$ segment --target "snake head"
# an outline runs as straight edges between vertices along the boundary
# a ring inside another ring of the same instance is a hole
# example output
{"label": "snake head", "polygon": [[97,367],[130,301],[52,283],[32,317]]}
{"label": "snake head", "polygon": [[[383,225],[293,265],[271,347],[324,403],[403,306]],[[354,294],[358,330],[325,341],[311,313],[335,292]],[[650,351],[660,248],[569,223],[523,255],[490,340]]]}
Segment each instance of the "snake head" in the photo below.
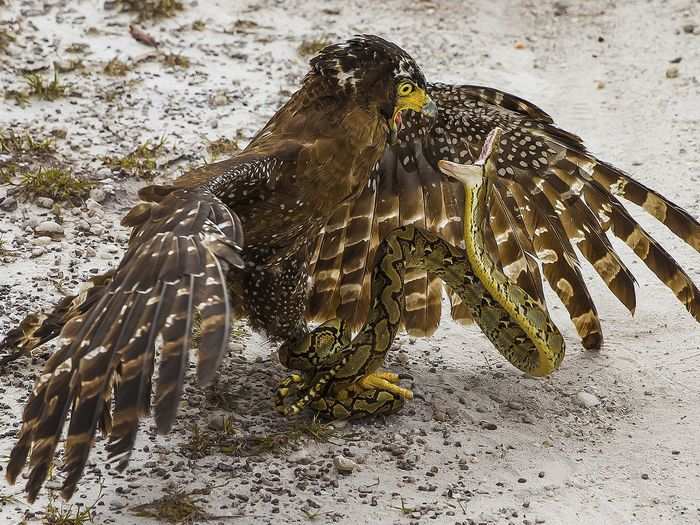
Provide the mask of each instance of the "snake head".
{"label": "snake head", "polygon": [[473,187],[478,186],[483,183],[483,178],[493,177],[497,176],[496,164],[494,158],[494,152],[497,150],[503,130],[496,126],[488,135],[481,150],[479,157],[473,164],[462,164],[444,160],[438,161],[438,166],[442,173],[461,182],[469,187]]}

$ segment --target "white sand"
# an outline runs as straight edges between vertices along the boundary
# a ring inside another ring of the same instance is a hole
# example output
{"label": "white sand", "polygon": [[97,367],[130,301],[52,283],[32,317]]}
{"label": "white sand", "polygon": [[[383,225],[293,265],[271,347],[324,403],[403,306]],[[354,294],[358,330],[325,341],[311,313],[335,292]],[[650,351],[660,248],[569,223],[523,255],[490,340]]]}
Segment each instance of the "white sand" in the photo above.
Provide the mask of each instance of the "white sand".
{"label": "white sand", "polygon": [[[700,521],[700,327],[667,290],[626,247],[617,244],[639,281],[638,308],[633,319],[586,266],[607,339],[601,352],[583,351],[561,306],[552,300],[557,321],[567,336],[568,354],[560,370],[544,381],[527,378],[502,361],[476,329],[458,327],[448,320],[433,338],[412,343],[403,337],[389,367],[410,372],[426,401],[416,400],[400,414],[382,421],[343,426],[329,444],[303,439],[287,450],[241,458],[219,453],[195,460],[184,456],[181,445],[190,440],[193,421],[206,429],[208,415],[219,413],[192,382],[174,432],[155,437],[151,420],[146,418],[129,469],[121,477],[105,469],[102,439],[73,503],[92,504],[100,479],[104,486],[94,523],[157,523],[131,514],[129,507],[154,500],[172,481],[183,492],[213,486],[200,504],[218,518],[210,523],[297,523],[680,524]],[[44,133],[62,127],[69,137],[58,141],[61,156],[78,174],[93,175],[101,166],[100,155],[127,153],[144,140],[167,136],[169,151],[160,162],[185,155],[184,161],[162,169],[164,181],[204,160],[206,140],[239,136],[243,145],[297,86],[307,67],[296,49],[303,39],[322,37],[335,41],[360,32],[378,33],[404,46],[420,62],[429,79],[490,85],[523,96],[549,112],[562,127],[579,134],[602,159],[615,163],[700,218],[700,35],[683,32],[683,25],[700,22],[700,4],[690,0],[573,1],[565,14],[554,16],[554,3],[533,1],[385,0],[381,2],[269,0],[242,2],[203,0],[175,18],[144,26],[168,51],[185,54],[193,62],[189,70],[168,69],[156,61],[144,62],[126,77],[109,77],[102,73],[103,63],[117,55],[127,61],[152,51],[128,36],[129,15],[103,10],[103,0],[53,1],[42,15],[43,2],[10,0],[11,7],[0,7],[0,21],[17,19],[23,30],[7,56],[0,50],[0,86],[20,88],[19,69],[75,58],[65,51],[73,42],[89,43],[90,52],[81,56],[87,69],[59,77],[72,87],[72,97],[23,107],[0,99],[0,127]],[[36,239],[24,229],[33,217],[53,218],[49,211],[21,201],[17,212],[0,212],[0,237],[17,253],[0,264],[0,335],[30,310],[47,306],[58,297],[53,283],[62,280],[70,290],[93,269],[104,270],[118,258],[127,233],[117,225],[141,183],[116,177],[106,184],[114,190],[96,216],[64,210],[66,238],[49,243],[43,256],[29,257]],[[225,362],[219,382],[236,400],[231,416],[241,436],[268,436],[288,427],[271,409],[271,388],[286,372],[270,358],[272,348],[256,335]],[[46,350],[33,363],[24,358],[0,384],[0,458],[8,455],[26,396]],[[700,256],[636,208],[633,212],[700,283]],[[1,523],[39,522],[48,500],[46,490],[32,507],[19,500],[0,507]],[[332,465],[332,458],[343,452],[362,464],[352,475],[340,476]],[[100,237],[78,231],[80,219],[105,227]],[[587,409],[575,401],[581,391],[595,395],[601,404]],[[670,59],[681,57],[678,78],[666,79]],[[229,101],[213,108],[207,100],[221,92]],[[188,29],[195,19],[207,23],[204,32]],[[2,484],[0,497],[20,491]],[[0,199],[10,186],[1,185]]]}

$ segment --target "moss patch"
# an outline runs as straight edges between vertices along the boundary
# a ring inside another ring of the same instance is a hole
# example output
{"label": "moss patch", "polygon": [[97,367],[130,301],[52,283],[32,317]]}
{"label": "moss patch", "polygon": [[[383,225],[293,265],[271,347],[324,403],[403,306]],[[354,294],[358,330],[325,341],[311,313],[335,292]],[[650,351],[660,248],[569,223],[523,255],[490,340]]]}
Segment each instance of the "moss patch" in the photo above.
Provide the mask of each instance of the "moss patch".
{"label": "moss patch", "polygon": [[110,76],[124,76],[130,71],[131,67],[125,62],[121,61],[118,57],[114,57],[104,66],[103,71],[106,74]]}
{"label": "moss patch", "polygon": [[130,12],[137,14],[139,20],[143,20],[163,18],[175,16],[178,12],[184,9],[183,3],[178,0],[119,0],[122,11]]}
{"label": "moss patch", "polygon": [[37,196],[49,197],[57,201],[71,201],[86,198],[90,190],[94,186],[90,182],[80,179],[74,176],[66,169],[55,167],[48,168],[40,168],[34,171],[30,171],[21,175],[21,184],[23,192]]}
{"label": "moss patch", "polygon": [[318,38],[314,39],[303,40],[297,49],[300,56],[307,57],[315,55],[321,50],[330,44],[329,40],[325,38]]}
{"label": "moss patch", "polygon": [[211,160],[215,160],[223,155],[230,155],[240,151],[240,147],[237,140],[222,137],[213,141],[212,141],[207,144],[207,150],[211,157]]}
{"label": "moss patch", "polygon": [[128,154],[122,157],[103,157],[103,163],[112,169],[120,171],[124,175],[137,177],[144,179],[152,179],[156,174],[157,163],[156,160],[160,155],[166,143],[165,139],[163,138],[156,142],[147,141],[140,145],[134,150]]}
{"label": "moss patch", "polygon": [[28,96],[38,98],[42,100],[52,101],[65,96],[66,87],[59,82],[57,72],[54,72],[54,76],[52,80],[46,79],[40,75],[36,74],[31,74],[25,75],[25,80],[28,86]]}

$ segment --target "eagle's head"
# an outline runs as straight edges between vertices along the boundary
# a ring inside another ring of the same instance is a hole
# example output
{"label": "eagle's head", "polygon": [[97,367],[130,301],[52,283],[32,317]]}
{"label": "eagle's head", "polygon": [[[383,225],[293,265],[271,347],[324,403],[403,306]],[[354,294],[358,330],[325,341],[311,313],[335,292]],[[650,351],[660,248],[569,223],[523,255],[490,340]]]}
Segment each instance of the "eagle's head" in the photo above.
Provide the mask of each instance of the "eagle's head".
{"label": "eagle's head", "polygon": [[390,141],[394,142],[402,123],[401,116],[402,111],[409,109],[433,118],[437,112],[437,107],[427,93],[425,77],[413,58],[398,46],[375,35],[359,35],[345,42],[329,45],[310,61],[311,69],[310,77],[321,77],[341,93],[352,98],[356,103],[368,107],[376,107],[386,119],[390,132]]}

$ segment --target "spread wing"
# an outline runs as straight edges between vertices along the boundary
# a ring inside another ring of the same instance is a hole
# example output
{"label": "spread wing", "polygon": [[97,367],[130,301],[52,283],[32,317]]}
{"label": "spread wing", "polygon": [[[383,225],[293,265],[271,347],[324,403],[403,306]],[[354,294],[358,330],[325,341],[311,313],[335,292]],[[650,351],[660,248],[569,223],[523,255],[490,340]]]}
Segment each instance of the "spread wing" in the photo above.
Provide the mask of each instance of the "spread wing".
{"label": "spread wing", "polygon": [[[351,321],[355,328],[363,323],[369,307],[369,282],[376,247],[389,230],[403,224],[417,224],[439,234],[454,245],[462,245],[463,192],[459,185],[440,176],[437,165],[439,159],[465,163],[476,159],[490,130],[497,126],[504,130],[497,159],[499,178],[489,196],[489,220],[483,224],[487,251],[510,278],[544,304],[541,273],[562,301],[586,347],[595,349],[602,344],[602,332],[596,308],[581,273],[579,253],[590,262],[610,290],[633,313],[635,308],[635,279],[607,238],[610,232],[628,244],[639,258],[667,285],[695,318],[700,321],[700,291],[671,255],[637,223],[619,200],[624,199],[643,208],[691,246],[700,252],[700,225],[687,212],[617,168],[595,158],[585,148],[580,138],[556,127],[549,115],[525,100],[491,88],[433,84],[429,92],[439,107],[439,116],[432,129],[421,115],[407,115],[399,143],[389,147],[363,194],[337,210],[318,239],[313,268],[314,278],[308,317],[319,322],[337,316]],[[422,270],[413,270],[408,281],[404,323],[410,334],[431,334],[439,324],[441,288],[434,277]],[[461,321],[468,317],[457,301],[453,301],[453,316]]]}
{"label": "spread wing", "polygon": [[[136,437],[139,417],[149,411],[156,344],[160,340],[160,358],[155,396],[155,419],[159,431],[167,432],[175,418],[188,360],[191,334],[195,313],[201,317],[201,340],[198,357],[198,377],[203,383],[211,379],[224,352],[229,334],[229,301],[226,288],[226,272],[229,266],[241,267],[242,229],[239,219],[211,193],[201,190],[148,187],[140,195],[150,202],[138,204],[125,218],[123,224],[134,227],[127,252],[115,271],[91,290],[88,305],[74,310],[76,314],[60,330],[59,348],[47,363],[32,392],[24,410],[21,430],[7,467],[7,479],[13,484],[29,458],[30,471],[26,488],[30,502],[35,499],[46,477],[65,423],[69,419],[65,450],[63,496],[70,498],[82,473],[98,427],[109,434],[108,454],[119,461],[118,468],[125,467]],[[58,331],[52,322],[39,331],[37,338],[50,337]]]}

